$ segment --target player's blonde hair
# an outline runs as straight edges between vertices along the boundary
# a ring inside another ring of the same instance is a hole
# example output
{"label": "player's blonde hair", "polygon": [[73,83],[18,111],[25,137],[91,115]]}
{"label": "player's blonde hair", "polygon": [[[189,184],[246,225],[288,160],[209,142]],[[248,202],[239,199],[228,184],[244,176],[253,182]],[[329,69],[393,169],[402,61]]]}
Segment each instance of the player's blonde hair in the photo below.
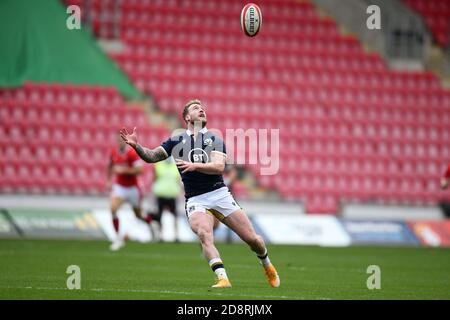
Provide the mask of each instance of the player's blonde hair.
{"label": "player's blonde hair", "polygon": [[187,122],[185,118],[188,113],[188,110],[190,106],[194,104],[198,104],[202,106],[203,106],[202,102],[198,99],[193,99],[195,100],[191,100],[186,103],[183,109],[182,115],[185,122]]}

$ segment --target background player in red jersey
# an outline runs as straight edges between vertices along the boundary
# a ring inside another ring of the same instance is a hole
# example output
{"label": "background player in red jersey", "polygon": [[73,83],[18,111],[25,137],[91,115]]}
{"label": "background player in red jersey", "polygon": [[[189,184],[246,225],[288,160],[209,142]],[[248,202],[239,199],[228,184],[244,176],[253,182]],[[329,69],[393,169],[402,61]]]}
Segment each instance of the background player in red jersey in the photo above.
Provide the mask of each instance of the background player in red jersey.
{"label": "background player in red jersey", "polygon": [[441,180],[441,187],[442,189],[446,189],[449,185],[450,181],[450,164],[449,164],[447,169],[444,175]]}
{"label": "background player in red jersey", "polygon": [[[141,208],[142,196],[138,181],[138,176],[143,173],[143,162],[137,154],[134,149],[129,147],[119,136],[117,141],[119,147],[112,149],[107,175],[108,187],[111,191],[111,209],[113,225],[117,235],[110,247],[111,250],[116,251],[124,246],[124,241],[119,232],[119,219],[117,215],[117,211],[124,202],[128,202],[132,207],[136,217],[148,224],[152,221],[150,216],[144,217]],[[114,182],[112,180],[113,174],[115,175]]]}

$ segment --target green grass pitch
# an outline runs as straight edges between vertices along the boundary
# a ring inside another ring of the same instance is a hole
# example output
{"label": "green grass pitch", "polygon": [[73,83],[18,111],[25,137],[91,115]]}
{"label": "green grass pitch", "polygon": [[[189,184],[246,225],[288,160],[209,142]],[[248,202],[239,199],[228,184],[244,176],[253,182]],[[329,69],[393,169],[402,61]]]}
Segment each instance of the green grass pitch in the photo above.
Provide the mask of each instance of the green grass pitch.
{"label": "green grass pitch", "polygon": [[[218,244],[221,254],[233,287],[229,289],[209,289],[214,281],[214,275],[201,256],[199,244],[149,244],[129,243],[120,252],[109,252],[107,242],[97,241],[6,240],[0,240],[0,299],[200,299],[218,299],[222,300],[241,299],[432,299],[450,299],[450,250],[435,248],[390,248],[368,247],[332,248],[269,245],[270,258],[280,272],[281,288],[270,288],[254,254],[244,244]],[[65,271],[69,265],[78,265],[81,270],[81,290],[68,290],[65,283],[70,275]],[[381,289],[368,290],[366,284],[369,275],[366,271],[369,265],[378,265],[381,269]]]}

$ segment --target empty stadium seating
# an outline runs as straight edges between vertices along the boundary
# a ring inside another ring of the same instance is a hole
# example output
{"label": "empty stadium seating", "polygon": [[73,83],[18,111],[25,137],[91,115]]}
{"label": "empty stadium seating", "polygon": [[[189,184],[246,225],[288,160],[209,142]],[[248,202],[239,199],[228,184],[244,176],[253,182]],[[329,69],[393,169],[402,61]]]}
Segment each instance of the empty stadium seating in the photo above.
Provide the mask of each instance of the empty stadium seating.
{"label": "empty stadium seating", "polygon": [[434,204],[448,196],[439,191],[439,178],[450,155],[448,140],[450,133],[450,93],[442,89],[435,75],[425,72],[396,72],[388,70],[378,55],[366,53],[355,38],[341,35],[333,21],[319,17],[313,5],[306,2],[272,0],[261,3],[263,22],[261,33],[255,38],[247,38],[241,33],[238,17],[244,1],[168,0],[143,1],[131,0],[121,5],[121,37],[128,49],[114,58],[140,89],[153,96],[162,110],[176,114],[181,120],[180,108],[189,99],[197,97],[207,103],[211,126],[224,131],[228,128],[279,128],[281,140],[280,172],[273,176],[260,176],[261,165],[249,165],[262,186],[278,190],[284,198],[304,201],[308,212],[325,213],[337,213],[341,201],[416,204]]}
{"label": "empty stadium seating", "polygon": [[403,0],[404,3],[423,17],[425,23],[428,27],[432,33],[437,43],[443,47],[447,47],[450,43],[450,2],[445,0]]}
{"label": "empty stadium seating", "polygon": [[[123,126],[130,128],[137,126],[143,144],[156,146],[168,134],[166,129],[150,126],[145,112],[141,109],[128,107],[115,89],[111,88],[49,84],[36,84],[30,83],[19,89],[0,90],[0,147],[2,154],[0,161],[0,190],[4,193],[11,192],[45,194],[69,194],[92,195],[105,194],[106,170],[111,149],[115,146],[116,133]],[[153,171],[148,166],[141,181],[145,191],[149,189],[152,179]]]}

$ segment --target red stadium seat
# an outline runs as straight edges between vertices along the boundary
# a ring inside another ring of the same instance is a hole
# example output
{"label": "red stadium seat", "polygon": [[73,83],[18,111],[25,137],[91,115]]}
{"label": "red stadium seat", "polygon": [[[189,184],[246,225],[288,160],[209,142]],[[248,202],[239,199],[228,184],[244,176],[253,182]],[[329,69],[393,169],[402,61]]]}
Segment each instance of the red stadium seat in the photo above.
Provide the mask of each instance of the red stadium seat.
{"label": "red stadium seat", "polygon": [[423,17],[425,23],[429,28],[433,35],[437,43],[443,47],[449,46],[450,41],[449,32],[450,5],[448,1],[440,1],[418,0],[402,0],[406,4]]}
{"label": "red stadium seat", "polygon": [[144,132],[151,132],[151,141],[155,145],[168,135],[165,129],[150,126],[146,113],[141,109],[124,105],[123,100],[115,89],[107,88],[53,84],[41,84],[27,83],[23,88],[2,91],[0,95],[0,124],[0,143],[2,154],[0,165],[1,180],[0,189],[3,192],[66,194],[104,194],[104,179],[110,151],[109,147],[114,145],[115,135],[123,125],[136,125]]}

